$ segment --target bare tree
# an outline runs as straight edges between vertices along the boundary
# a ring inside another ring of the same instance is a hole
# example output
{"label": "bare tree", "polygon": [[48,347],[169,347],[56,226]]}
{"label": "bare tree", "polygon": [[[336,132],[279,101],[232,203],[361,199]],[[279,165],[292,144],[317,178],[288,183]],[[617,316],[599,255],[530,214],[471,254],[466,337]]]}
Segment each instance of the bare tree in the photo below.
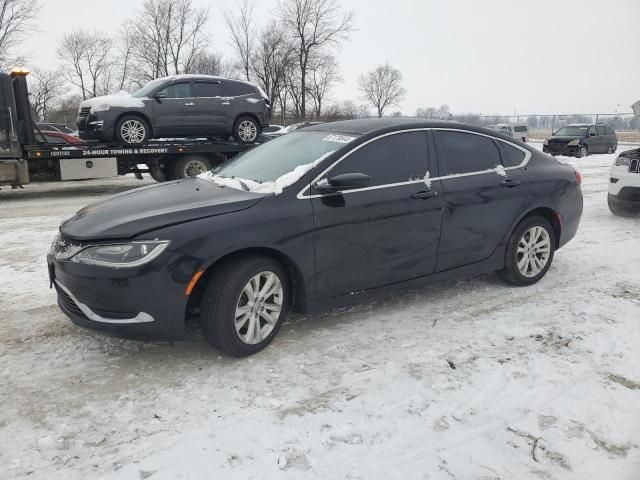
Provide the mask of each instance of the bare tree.
{"label": "bare tree", "polygon": [[359,80],[359,88],[364,98],[376,108],[379,119],[383,116],[386,107],[391,106],[397,106],[405,97],[406,91],[402,86],[402,76],[400,71],[392,67],[389,63],[385,63],[372,71],[361,76]]}
{"label": "bare tree", "polygon": [[20,59],[15,54],[15,48],[19,46],[24,37],[33,30],[33,22],[37,16],[42,6],[39,0],[0,0],[0,68],[6,70],[11,64],[15,64]]}
{"label": "bare tree", "polygon": [[323,102],[326,98],[331,88],[335,82],[340,80],[340,76],[338,70],[338,66],[335,57],[331,54],[321,54],[318,59],[314,61],[310,67],[310,84],[308,88],[308,93],[314,104],[314,109],[315,119],[321,118]]}
{"label": "bare tree", "polygon": [[230,64],[224,60],[221,53],[217,52],[202,52],[193,60],[192,71],[195,73],[207,75],[229,77],[232,75],[232,68]]}
{"label": "bare tree", "polygon": [[311,58],[320,50],[330,47],[339,47],[342,41],[348,38],[353,29],[353,12],[341,13],[337,0],[281,0],[278,7],[278,15],[281,21],[295,40],[295,52],[300,72],[300,117],[306,118],[307,77]]}
{"label": "bare tree", "polygon": [[110,37],[100,32],[89,32],[82,30],[77,30],[65,35],[58,49],[58,55],[64,64],[64,76],[72,84],[80,89],[83,99],[108,93],[111,89],[113,63],[111,56],[113,48],[113,43]]}
{"label": "bare tree", "polygon": [[199,56],[205,51],[208,44],[208,38],[205,30],[209,15],[209,8],[194,8],[192,0],[145,0],[143,7],[138,16],[132,23],[133,46],[132,53],[132,59],[136,65],[136,75],[139,84],[156,78],[174,74],[189,73],[193,71],[194,63]]}
{"label": "bare tree", "polygon": [[240,66],[247,81],[250,81],[251,60],[253,55],[254,45],[254,41],[257,29],[253,18],[254,6],[252,0],[240,0],[234,9],[237,13],[230,10],[224,10],[223,14],[231,36],[231,46],[235,51],[239,61]]}
{"label": "bare tree", "polygon": [[70,125],[75,121],[79,106],[83,99],[80,95],[69,95],[61,98],[58,105],[51,109],[47,115],[47,121],[54,123],[62,123],[66,125]]}
{"label": "bare tree", "polygon": [[293,47],[285,32],[277,28],[276,22],[272,21],[264,27],[258,36],[255,49],[251,59],[252,75],[270,99],[272,105],[275,105],[286,85],[286,79],[287,73],[294,65]]}
{"label": "bare tree", "polygon": [[47,120],[50,111],[59,105],[61,95],[64,93],[65,80],[59,71],[44,70],[35,68],[29,78],[29,98],[32,110],[37,120]]}

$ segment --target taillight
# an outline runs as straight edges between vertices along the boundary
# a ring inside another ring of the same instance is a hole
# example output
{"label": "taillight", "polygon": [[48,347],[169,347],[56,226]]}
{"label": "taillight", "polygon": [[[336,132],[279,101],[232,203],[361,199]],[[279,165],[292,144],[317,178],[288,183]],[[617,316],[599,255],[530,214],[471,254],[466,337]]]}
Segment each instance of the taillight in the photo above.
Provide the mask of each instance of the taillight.
{"label": "taillight", "polygon": [[576,170],[575,173],[576,182],[578,186],[580,186],[582,182],[582,177],[579,171]]}

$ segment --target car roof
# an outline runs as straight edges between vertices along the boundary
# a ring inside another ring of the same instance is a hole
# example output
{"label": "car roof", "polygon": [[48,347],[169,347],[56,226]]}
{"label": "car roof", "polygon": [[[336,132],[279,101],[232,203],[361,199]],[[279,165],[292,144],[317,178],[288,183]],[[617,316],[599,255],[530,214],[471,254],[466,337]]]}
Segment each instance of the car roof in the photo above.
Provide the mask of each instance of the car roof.
{"label": "car roof", "polygon": [[482,133],[499,138],[503,138],[513,143],[514,139],[497,131],[486,128],[458,122],[437,120],[428,120],[416,118],[396,117],[390,117],[388,118],[376,118],[339,121],[306,127],[304,131],[319,131],[349,133],[360,135],[372,135],[407,129],[422,128],[439,128],[465,130]]}
{"label": "car roof", "polygon": [[249,82],[241,80],[231,79],[223,77],[209,75],[197,74],[181,74],[179,75],[173,75],[165,77],[158,78],[157,80],[173,81],[180,80],[205,80],[224,81],[228,81],[242,83],[254,86],[253,82]]}

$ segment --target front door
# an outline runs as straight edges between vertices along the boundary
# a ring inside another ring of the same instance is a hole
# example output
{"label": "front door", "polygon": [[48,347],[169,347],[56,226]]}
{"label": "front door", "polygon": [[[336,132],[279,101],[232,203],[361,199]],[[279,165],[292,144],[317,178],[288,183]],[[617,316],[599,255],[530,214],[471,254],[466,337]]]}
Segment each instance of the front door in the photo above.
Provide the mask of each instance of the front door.
{"label": "front door", "polygon": [[319,298],[338,296],[431,274],[435,269],[442,214],[442,187],[439,181],[424,181],[431,161],[435,161],[435,153],[430,154],[429,135],[425,130],[390,134],[375,140],[355,150],[327,172],[322,179],[345,173],[364,173],[371,177],[371,187],[334,194],[320,194],[312,189],[312,204],[314,213],[317,291]]}
{"label": "front door", "polygon": [[529,187],[526,175],[516,165],[525,161],[525,151],[505,142],[486,136],[469,132],[443,130],[435,132],[440,169],[444,193],[444,208],[442,232],[436,270],[442,271],[478,262],[488,258],[503,240],[516,219],[528,194]]}
{"label": "front door", "polygon": [[193,115],[195,106],[195,100],[192,93],[192,87],[190,82],[179,82],[168,86],[162,90],[166,97],[154,101],[155,133],[161,135],[189,135],[193,133],[197,124]]}

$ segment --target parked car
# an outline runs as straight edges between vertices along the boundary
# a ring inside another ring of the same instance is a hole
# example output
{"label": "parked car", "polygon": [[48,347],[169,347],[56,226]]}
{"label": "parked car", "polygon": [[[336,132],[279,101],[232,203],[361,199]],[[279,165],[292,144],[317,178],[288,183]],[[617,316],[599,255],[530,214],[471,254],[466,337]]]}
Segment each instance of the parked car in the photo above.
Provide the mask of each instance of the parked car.
{"label": "parked car", "polygon": [[264,126],[268,125],[270,110],[269,99],[259,87],[251,83],[203,75],[179,75],[153,80],[131,95],[125,93],[93,98],[81,103],[77,119],[77,125],[81,138],[120,142],[126,144],[141,144],[152,138],[171,137],[221,137],[225,139],[232,135],[236,140],[249,143],[255,141]]}
{"label": "parked car", "polygon": [[514,138],[516,138],[524,142],[527,142],[529,138],[529,132],[528,128],[526,124],[509,124],[503,123],[494,125],[491,128],[505,132],[508,135]]}
{"label": "parked car", "polygon": [[640,148],[623,152],[617,157],[610,171],[610,178],[608,190],[608,204],[611,212],[616,215],[623,216],[640,215]]}
{"label": "parked car", "polygon": [[36,140],[39,143],[57,145],[73,145],[84,144],[85,142],[76,136],[71,135],[60,131],[50,131],[41,129],[38,133],[37,129],[34,133]]}
{"label": "parked car", "polygon": [[488,128],[499,131],[504,134],[508,136],[513,138],[514,137],[513,132],[507,129],[503,129],[498,125],[490,125]]}
{"label": "parked car", "polygon": [[455,123],[400,119],[374,119],[335,122],[309,127],[274,139],[201,176],[132,190],[85,207],[62,224],[48,256],[49,269],[62,311],[76,324],[130,338],[174,340],[184,337],[186,317],[198,314],[207,340],[230,355],[243,356],[255,353],[271,342],[291,309],[308,310],[327,307],[372,291],[495,271],[503,280],[518,286],[533,285],[547,273],[556,251],[575,236],[583,209],[579,174],[572,168],[493,130]]}
{"label": "parked car", "polygon": [[42,123],[36,123],[36,125],[40,130],[45,131],[56,131],[68,134],[74,136],[78,137],[78,132],[70,128],[64,124],[56,123],[40,122]]}
{"label": "parked car", "polygon": [[552,134],[552,137],[544,141],[543,151],[552,155],[562,155],[573,156],[581,158],[591,154],[600,153],[613,153],[617,150],[618,142],[615,131],[608,125],[604,124],[573,124],[561,128]]}

